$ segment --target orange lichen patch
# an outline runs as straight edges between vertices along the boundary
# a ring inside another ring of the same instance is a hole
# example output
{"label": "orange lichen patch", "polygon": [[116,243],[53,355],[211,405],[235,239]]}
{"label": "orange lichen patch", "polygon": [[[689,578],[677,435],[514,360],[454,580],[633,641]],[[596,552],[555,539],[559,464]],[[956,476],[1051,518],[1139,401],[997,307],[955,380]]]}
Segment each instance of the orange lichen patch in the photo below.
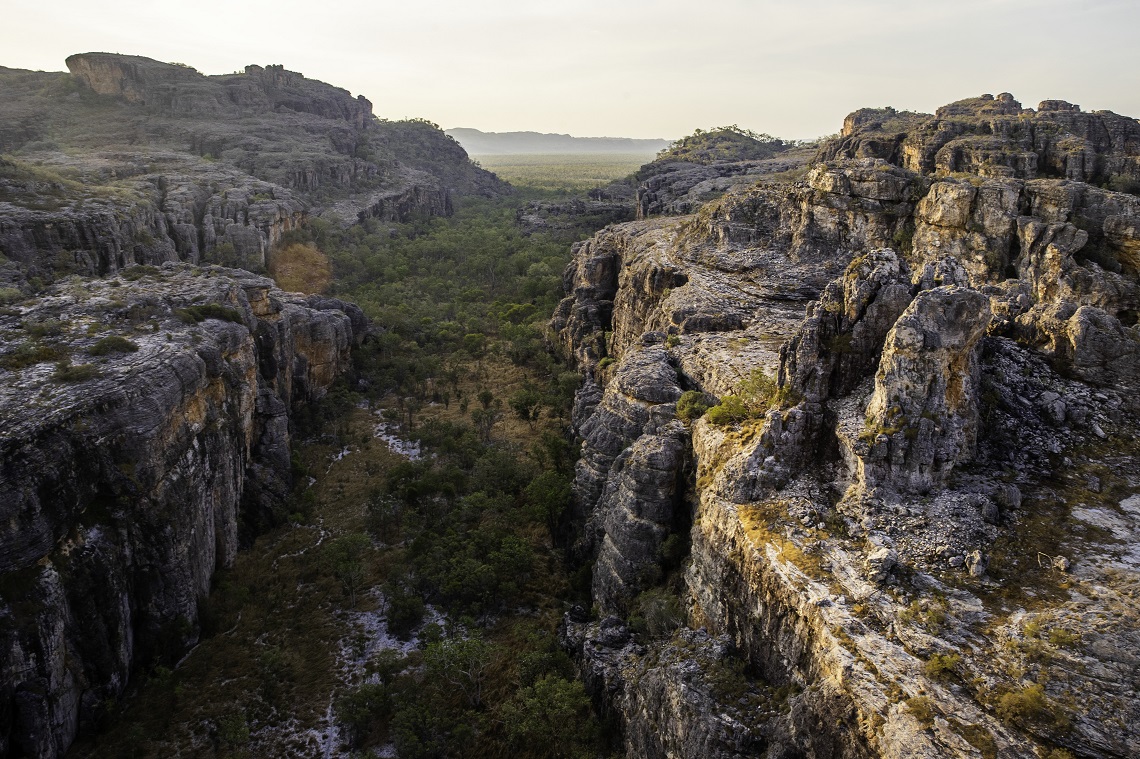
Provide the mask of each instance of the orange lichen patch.
{"label": "orange lichen patch", "polygon": [[327,290],[331,277],[331,268],[327,256],[313,245],[293,243],[278,250],[270,256],[269,273],[280,288],[287,291],[309,293],[322,293]]}

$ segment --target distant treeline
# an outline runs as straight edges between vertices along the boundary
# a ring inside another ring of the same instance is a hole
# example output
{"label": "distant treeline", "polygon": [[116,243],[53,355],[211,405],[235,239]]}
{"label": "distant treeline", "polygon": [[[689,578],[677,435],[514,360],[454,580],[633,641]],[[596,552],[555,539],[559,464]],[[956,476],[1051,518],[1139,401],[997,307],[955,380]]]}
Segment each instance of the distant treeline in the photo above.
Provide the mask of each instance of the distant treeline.
{"label": "distant treeline", "polygon": [[469,154],[479,155],[534,154],[556,154],[643,153],[651,157],[669,145],[670,140],[599,137],[576,137],[565,134],[548,134],[533,132],[522,132],[490,133],[468,128],[445,129],[447,134],[457,140]]}

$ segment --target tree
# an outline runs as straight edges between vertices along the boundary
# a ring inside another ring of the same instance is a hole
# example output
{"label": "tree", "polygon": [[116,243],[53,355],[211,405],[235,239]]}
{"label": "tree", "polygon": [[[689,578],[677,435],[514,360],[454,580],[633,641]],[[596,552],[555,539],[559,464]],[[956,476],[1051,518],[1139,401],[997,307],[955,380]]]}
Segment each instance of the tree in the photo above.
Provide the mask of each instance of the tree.
{"label": "tree", "polygon": [[471,413],[472,420],[479,435],[480,441],[485,444],[490,444],[492,428],[501,421],[503,414],[498,408],[482,408],[472,410]]}
{"label": "tree", "polygon": [[361,533],[351,533],[332,542],[327,550],[328,561],[334,575],[340,582],[345,592],[350,598],[350,606],[355,607],[357,594],[366,581],[366,569],[363,556],[372,543],[367,534]]}
{"label": "tree", "polygon": [[526,422],[532,431],[540,415],[543,398],[540,392],[528,383],[524,388],[514,393],[507,403],[520,419]]}
{"label": "tree", "polygon": [[547,471],[538,475],[526,486],[525,493],[530,505],[530,513],[545,524],[553,541],[559,521],[571,502],[571,488],[567,479],[556,472]]}
{"label": "tree", "polygon": [[472,709],[482,707],[482,693],[491,656],[491,645],[479,637],[474,636],[467,638],[448,638],[429,644],[424,653],[424,661],[429,678],[436,681],[444,681],[457,688],[463,693]]}
{"label": "tree", "polygon": [[567,759],[589,756],[598,735],[598,726],[591,716],[590,702],[581,682],[568,680],[556,675],[546,675],[533,685],[521,689],[500,709],[500,716],[514,744],[527,756]]}

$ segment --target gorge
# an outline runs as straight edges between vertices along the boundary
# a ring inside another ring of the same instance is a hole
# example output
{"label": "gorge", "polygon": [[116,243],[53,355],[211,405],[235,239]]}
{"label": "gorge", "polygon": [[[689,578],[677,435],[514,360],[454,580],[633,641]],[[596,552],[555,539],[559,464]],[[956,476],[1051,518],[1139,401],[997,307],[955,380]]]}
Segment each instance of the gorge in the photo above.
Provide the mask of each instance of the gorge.
{"label": "gorge", "polygon": [[[1140,122],[1054,100],[1026,109],[1007,93],[958,101],[930,115],[870,108],[848,115],[837,137],[805,145],[726,128],[678,141],[630,180],[580,200],[517,204],[487,236],[508,267],[482,260],[446,218],[513,192],[432,124],[376,120],[368,101],[274,65],[218,77],[134,56],[86,54],[68,58],[69,75],[0,69],[7,103],[0,120],[0,638],[0,754],[66,756],[112,754],[127,743],[97,743],[119,701],[135,703],[202,641],[213,578],[265,532],[310,529],[317,541],[272,561],[337,547],[335,519],[290,513],[346,456],[371,457],[377,420],[432,449],[421,461],[384,451],[328,492],[368,528],[372,584],[347,578],[343,555],[321,559],[352,601],[331,617],[348,630],[360,594],[376,604],[374,624],[342,638],[374,658],[326,695],[320,740],[285,722],[303,710],[269,692],[302,669],[262,646],[258,697],[236,728],[184,719],[201,755],[475,755],[681,757],[1125,757],[1140,754],[1139,632],[1140,412]],[[298,247],[328,257],[334,294],[285,292],[270,278]],[[433,234],[444,240],[429,252],[467,280],[413,290],[430,269],[405,258]],[[582,746],[522,732],[537,712],[582,732]],[[437,654],[483,655],[487,681],[457,678]],[[297,450],[328,438],[339,454],[301,472]],[[334,432],[300,432],[300,416],[335,407]],[[559,283],[541,246],[557,244],[567,265]],[[436,687],[446,692],[414,713],[399,704]],[[442,702],[463,712],[466,727],[439,726]],[[413,308],[438,290],[445,293],[438,318]],[[538,623],[523,636],[516,619],[555,620],[557,640]],[[315,562],[295,582],[323,590]],[[400,286],[414,293],[398,308],[383,302]],[[575,706],[553,719],[534,701]],[[572,679],[598,717],[582,717]]]}

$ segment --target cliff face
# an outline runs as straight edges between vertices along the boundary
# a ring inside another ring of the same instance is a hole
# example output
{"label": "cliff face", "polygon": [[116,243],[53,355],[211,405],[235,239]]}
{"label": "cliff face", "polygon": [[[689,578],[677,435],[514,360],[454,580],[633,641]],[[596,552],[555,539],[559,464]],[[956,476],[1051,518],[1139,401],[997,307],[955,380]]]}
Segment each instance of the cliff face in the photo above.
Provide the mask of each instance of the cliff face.
{"label": "cliff face", "polygon": [[170,171],[150,175],[101,192],[41,171],[28,164],[0,159],[0,205],[0,253],[23,266],[29,276],[46,278],[65,273],[99,276],[113,273],[135,264],[160,264],[167,261],[217,262],[263,271],[284,234],[305,222],[309,205],[288,191],[234,171],[205,167],[170,155]]}
{"label": "cliff face", "polygon": [[0,319],[4,337],[0,374],[0,577],[0,639],[0,734],[4,756],[61,756],[78,732],[94,726],[106,701],[122,695],[129,677],[157,663],[172,664],[197,639],[199,604],[209,590],[212,572],[233,562],[241,531],[256,527],[281,506],[290,486],[288,414],[296,407],[318,397],[347,366],[351,347],[366,327],[359,309],[339,301],[281,293],[270,281],[241,271],[168,264],[160,269],[128,271],[129,277],[68,283],[49,290],[38,302],[9,308]]}
{"label": "cliff face", "polygon": [[[1031,756],[1062,746],[1082,756],[1124,757],[1140,751],[1135,695],[1140,685],[1133,667],[1140,563],[1121,543],[1139,530],[1140,464],[1135,415],[1140,376],[1140,278],[1135,258],[1140,199],[1076,181],[1005,176],[934,176],[875,158],[829,160],[847,150],[832,146],[799,184],[757,183],[679,219],[642,221],[607,230],[577,248],[552,327],[587,376],[574,417],[583,444],[575,488],[584,533],[577,549],[594,558],[594,598],[607,623],[567,622],[567,639],[601,696],[626,724],[628,756]],[[640,673],[677,658],[678,640],[642,635],[626,646],[621,619],[642,612],[664,573],[668,541],[688,543],[681,602],[691,626],[728,638],[760,688],[786,686],[795,691],[776,711],[743,718],[745,729],[766,738],[749,743],[715,725],[719,711]],[[742,393],[756,368],[768,374],[773,388],[760,407],[727,423],[676,420],[677,401],[685,389],[721,397]],[[839,145],[880,144],[883,116],[860,111],[848,118]],[[697,748],[679,736],[647,725],[685,722],[693,734],[718,736]],[[1050,107],[1040,118],[1057,125],[1077,112]],[[955,110],[974,101],[940,110],[938,118],[970,121]],[[905,127],[923,117],[890,113]]]}

